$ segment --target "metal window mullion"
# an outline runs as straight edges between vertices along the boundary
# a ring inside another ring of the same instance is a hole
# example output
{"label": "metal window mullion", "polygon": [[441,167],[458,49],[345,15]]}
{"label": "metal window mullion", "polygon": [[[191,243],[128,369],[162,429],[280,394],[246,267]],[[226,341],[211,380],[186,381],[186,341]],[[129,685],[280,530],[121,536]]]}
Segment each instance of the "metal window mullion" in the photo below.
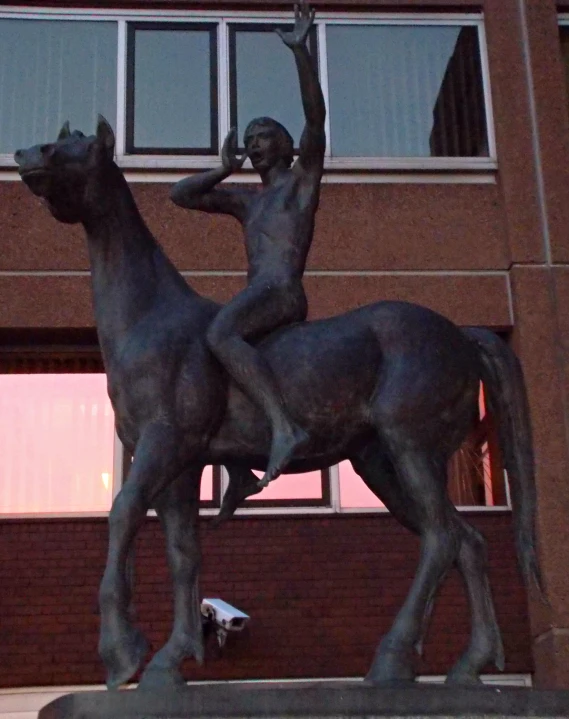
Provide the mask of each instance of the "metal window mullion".
{"label": "metal window mullion", "polygon": [[340,489],[340,480],[339,465],[334,465],[330,467],[328,472],[330,485],[330,506],[334,512],[341,512]]}
{"label": "metal window mullion", "polygon": [[[229,40],[228,23],[226,19],[222,18],[219,23],[218,28],[218,114],[219,140],[219,150],[221,153],[221,147],[230,129],[230,100],[229,95],[230,91],[229,74]],[[222,472],[222,488],[224,479],[224,469]]]}
{"label": "metal window mullion", "polygon": [[112,499],[114,499],[121,489],[123,482],[124,452],[124,447],[115,430],[114,434],[113,455],[112,493]]}
{"label": "metal window mullion", "polygon": [[326,147],[325,154],[327,157],[331,156],[331,130],[330,119],[328,74],[327,53],[326,24],[320,21],[317,25],[317,41],[318,63],[320,81],[326,109],[325,129],[326,139]]}
{"label": "metal window mullion", "polygon": [[117,157],[121,157],[125,155],[126,141],[126,76],[127,50],[127,24],[125,20],[118,20],[118,27],[117,50],[117,85],[116,108],[116,128],[115,132],[116,142],[116,153]]}
{"label": "metal window mullion", "polygon": [[220,502],[221,502],[229,484],[229,476],[226,468],[223,464],[220,468]]}
{"label": "metal window mullion", "polygon": [[493,160],[497,160],[497,154],[496,139],[494,129],[494,118],[491,92],[489,67],[487,45],[485,30],[483,20],[477,23],[479,51],[482,77],[484,100],[484,105],[489,156]]}

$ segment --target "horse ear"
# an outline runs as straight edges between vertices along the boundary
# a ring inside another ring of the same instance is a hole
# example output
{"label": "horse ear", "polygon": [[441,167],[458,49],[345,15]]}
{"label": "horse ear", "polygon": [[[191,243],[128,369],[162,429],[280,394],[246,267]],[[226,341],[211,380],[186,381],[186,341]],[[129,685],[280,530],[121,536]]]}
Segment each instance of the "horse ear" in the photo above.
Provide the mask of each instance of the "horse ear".
{"label": "horse ear", "polygon": [[58,141],[68,138],[71,134],[69,121],[66,121],[63,125],[58,135],[57,140]]}
{"label": "horse ear", "polygon": [[112,128],[108,122],[103,116],[99,114],[98,119],[96,134],[97,143],[100,148],[105,151],[110,160],[114,157],[115,136]]}

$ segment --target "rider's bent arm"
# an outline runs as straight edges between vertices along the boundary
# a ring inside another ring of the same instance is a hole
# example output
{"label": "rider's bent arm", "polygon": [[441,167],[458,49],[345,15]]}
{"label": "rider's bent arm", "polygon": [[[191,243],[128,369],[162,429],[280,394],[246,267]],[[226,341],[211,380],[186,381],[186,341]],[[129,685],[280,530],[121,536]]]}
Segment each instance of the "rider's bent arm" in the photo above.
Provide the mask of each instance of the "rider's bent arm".
{"label": "rider's bent arm", "polygon": [[304,168],[323,167],[324,156],[326,144],[325,127],[326,108],[317,72],[306,45],[302,44],[294,47],[293,51],[298,71],[302,101],[306,122],[300,142],[300,152],[299,159],[301,164]]}
{"label": "rider's bent arm", "polygon": [[174,203],[182,208],[200,210],[205,212],[230,214],[240,220],[244,217],[246,202],[245,193],[239,190],[224,188],[216,189],[216,185],[229,176],[231,171],[222,166],[217,168],[192,175],[176,183],[171,190],[170,198]]}

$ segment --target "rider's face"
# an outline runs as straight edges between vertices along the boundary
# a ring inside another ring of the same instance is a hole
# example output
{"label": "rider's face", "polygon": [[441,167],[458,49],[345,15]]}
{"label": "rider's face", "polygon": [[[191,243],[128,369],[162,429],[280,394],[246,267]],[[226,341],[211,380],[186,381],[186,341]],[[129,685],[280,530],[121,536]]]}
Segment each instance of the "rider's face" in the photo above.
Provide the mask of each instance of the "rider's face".
{"label": "rider's face", "polygon": [[245,144],[247,153],[255,170],[260,171],[265,171],[270,169],[278,163],[282,158],[282,153],[280,143],[275,129],[270,127],[260,125],[254,126],[248,131]]}

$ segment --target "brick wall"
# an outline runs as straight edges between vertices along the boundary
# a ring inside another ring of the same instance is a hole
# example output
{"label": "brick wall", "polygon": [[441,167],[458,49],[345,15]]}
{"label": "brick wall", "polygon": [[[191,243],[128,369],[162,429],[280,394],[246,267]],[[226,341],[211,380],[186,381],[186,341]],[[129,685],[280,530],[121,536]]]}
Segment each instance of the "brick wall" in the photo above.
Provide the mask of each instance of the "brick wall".
{"label": "brick wall", "polygon": [[[250,627],[242,634],[229,638],[222,657],[216,656],[214,643],[207,649],[211,659],[200,669],[188,661],[184,670],[187,679],[360,676],[366,672],[379,637],[387,630],[410,584],[418,556],[418,541],[387,515],[348,515],[321,517],[240,517],[214,531],[204,519],[202,537],[204,559],[201,584],[202,596],[220,596],[251,615]],[[96,651],[98,626],[97,589],[105,561],[107,526],[105,519],[39,520],[0,521],[0,687],[102,683],[105,677]],[[528,672],[532,669],[526,601],[514,558],[510,514],[472,516],[472,522],[484,532],[489,540],[491,581],[504,637],[508,672]],[[149,518],[137,546],[136,601],[139,621],[155,649],[166,640],[171,622],[171,592],[159,522]],[[419,669],[423,673],[444,674],[467,642],[469,624],[466,599],[459,578],[453,571],[442,588]]]}

